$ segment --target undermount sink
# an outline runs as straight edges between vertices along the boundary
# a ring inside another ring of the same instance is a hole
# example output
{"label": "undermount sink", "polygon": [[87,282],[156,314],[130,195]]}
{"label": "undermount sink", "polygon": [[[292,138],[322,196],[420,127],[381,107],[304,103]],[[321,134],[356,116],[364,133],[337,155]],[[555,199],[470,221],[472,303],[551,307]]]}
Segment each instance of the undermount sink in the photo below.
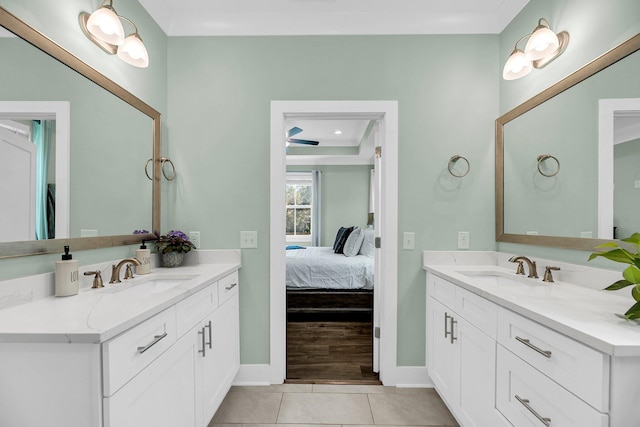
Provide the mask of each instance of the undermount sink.
{"label": "undermount sink", "polygon": [[140,295],[149,295],[158,294],[172,289],[196,277],[195,275],[185,275],[183,276],[158,276],[146,278],[135,278],[129,281],[123,281],[120,283],[115,285],[113,292]]}
{"label": "undermount sink", "polygon": [[458,273],[473,279],[475,283],[480,283],[489,285],[502,286],[540,285],[542,282],[539,280],[528,278],[525,276],[517,276],[513,273],[508,273],[500,271],[458,271]]}

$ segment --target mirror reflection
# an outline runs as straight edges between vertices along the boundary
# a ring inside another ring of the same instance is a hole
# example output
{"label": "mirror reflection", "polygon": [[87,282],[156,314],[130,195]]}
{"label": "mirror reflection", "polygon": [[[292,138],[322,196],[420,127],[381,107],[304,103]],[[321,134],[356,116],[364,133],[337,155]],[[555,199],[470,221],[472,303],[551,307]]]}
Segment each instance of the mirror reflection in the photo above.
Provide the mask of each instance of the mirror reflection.
{"label": "mirror reflection", "polygon": [[[50,141],[48,160],[35,164],[34,169],[49,165],[46,175],[38,181],[46,187],[44,191],[46,203],[42,208],[42,190],[37,197],[29,195],[32,185],[16,184],[15,177],[19,176],[27,183],[32,173],[16,167],[10,186],[3,174],[0,189],[0,198],[13,202],[1,204],[1,222],[14,229],[21,224],[29,228],[27,236],[0,232],[0,241],[31,240],[35,238],[67,238],[122,235],[129,234],[138,229],[152,230],[152,183],[144,173],[145,162],[152,157],[153,125],[148,116],[18,37],[2,37],[0,41],[2,56],[0,63],[0,74],[2,81],[12,83],[0,85],[0,100],[5,107],[7,102],[26,101],[67,103],[69,112],[69,154],[59,150],[60,142],[50,136],[44,137]],[[47,124],[49,117],[12,116],[5,111],[0,111],[0,130],[5,136],[12,133],[10,128],[29,129],[31,140],[44,128],[56,129],[61,123]],[[44,223],[34,218],[44,216],[51,218],[46,233],[36,231]],[[64,161],[59,160],[60,155],[69,157]],[[58,170],[61,163],[66,170]],[[47,157],[36,151],[36,156]],[[68,178],[59,182],[59,176]]]}
{"label": "mirror reflection", "polygon": [[[640,164],[636,161],[640,156],[640,143],[636,141],[616,145],[615,167],[612,154],[609,167],[599,167],[600,140],[599,135],[599,100],[614,98],[640,98],[640,52],[636,52],[512,120],[504,125],[504,233],[520,235],[537,235],[565,237],[611,239],[616,229],[619,235],[640,230],[636,213],[640,207]],[[544,174],[545,168],[555,169],[548,159],[539,164],[538,157],[548,154],[556,158],[560,167],[557,174]],[[612,184],[600,191],[612,193],[605,203],[598,189],[603,173]],[[609,225],[603,223],[602,210],[610,210],[612,219]],[[614,187],[616,203],[613,196]]]}

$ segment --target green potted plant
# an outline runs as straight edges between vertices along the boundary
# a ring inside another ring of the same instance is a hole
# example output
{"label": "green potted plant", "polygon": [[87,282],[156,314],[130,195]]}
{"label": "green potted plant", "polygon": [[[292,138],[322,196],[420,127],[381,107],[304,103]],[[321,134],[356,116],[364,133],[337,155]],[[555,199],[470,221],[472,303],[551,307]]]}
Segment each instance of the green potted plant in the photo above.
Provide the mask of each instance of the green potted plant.
{"label": "green potted plant", "polygon": [[636,248],[633,252],[622,247],[616,242],[609,242],[596,246],[596,249],[609,249],[608,251],[591,253],[589,261],[598,257],[603,257],[607,259],[629,265],[622,273],[623,279],[617,281],[604,289],[610,291],[622,289],[632,285],[631,294],[636,302],[623,314],[615,314],[618,316],[627,319],[640,319],[640,233],[635,233],[631,236],[620,240],[632,245]]}
{"label": "green potted plant", "polygon": [[165,235],[162,235],[155,243],[158,253],[162,254],[163,263],[165,267],[176,267],[181,265],[184,258],[184,254],[196,248],[194,244],[189,239],[187,235],[178,230],[173,230]]}

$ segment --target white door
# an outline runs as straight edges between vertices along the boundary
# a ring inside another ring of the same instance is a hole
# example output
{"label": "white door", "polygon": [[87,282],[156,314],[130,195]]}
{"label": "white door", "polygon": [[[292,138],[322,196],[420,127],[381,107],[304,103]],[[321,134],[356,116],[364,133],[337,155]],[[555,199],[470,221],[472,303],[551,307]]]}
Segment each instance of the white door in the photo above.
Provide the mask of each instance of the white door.
{"label": "white door", "polygon": [[[381,270],[382,263],[380,249],[376,247],[374,261],[374,296],[373,319],[374,336],[373,341],[373,371],[379,374],[380,368],[380,329],[381,299],[383,295],[382,288],[383,284],[381,278],[382,277]],[[382,211],[381,197],[382,169],[381,152],[379,148],[382,144],[380,138],[384,133],[380,131],[381,123],[380,120],[376,125],[374,131],[374,143],[376,147],[376,153],[374,157],[374,173],[373,177],[374,181],[373,189],[374,193],[374,234],[377,239],[381,237]]]}
{"label": "white door", "polygon": [[36,157],[37,147],[26,138],[0,125],[0,198],[3,202],[0,206],[0,241],[14,241],[35,240],[35,225]]}

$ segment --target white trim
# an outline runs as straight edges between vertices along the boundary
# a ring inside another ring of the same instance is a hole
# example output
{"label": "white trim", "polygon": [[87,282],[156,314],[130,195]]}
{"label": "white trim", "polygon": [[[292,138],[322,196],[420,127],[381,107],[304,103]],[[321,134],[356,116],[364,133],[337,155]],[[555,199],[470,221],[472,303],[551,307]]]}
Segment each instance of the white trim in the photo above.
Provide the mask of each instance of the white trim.
{"label": "white trim", "polygon": [[433,380],[429,377],[426,366],[403,366],[396,368],[396,387],[401,388],[434,388]]}
{"label": "white trim", "polygon": [[602,239],[612,239],[614,222],[613,214],[614,198],[614,117],[616,112],[629,110],[634,111],[640,110],[640,98],[624,98],[622,99],[600,99],[599,103],[598,174],[598,233],[597,238]]}
{"label": "white trim", "polygon": [[69,238],[69,214],[70,168],[70,103],[66,101],[0,101],[0,117],[14,119],[50,119],[55,118],[56,122],[56,185],[55,238]]}
{"label": "white trim", "polygon": [[265,386],[271,384],[270,365],[268,364],[241,364],[238,372],[232,383],[235,386],[258,386],[256,385]]}
{"label": "white trim", "polygon": [[397,383],[396,367],[397,337],[397,282],[398,158],[398,101],[271,101],[270,198],[270,365],[269,383],[280,384],[285,379],[286,331],[285,300],[285,219],[284,186],[286,169],[285,140],[285,120],[288,116],[298,114],[316,114],[341,113],[380,120],[384,129],[381,141],[383,148],[383,158],[382,189],[384,210],[382,217],[382,257],[385,261],[381,269],[380,283],[384,283],[381,310],[380,378],[385,385],[393,385]]}

